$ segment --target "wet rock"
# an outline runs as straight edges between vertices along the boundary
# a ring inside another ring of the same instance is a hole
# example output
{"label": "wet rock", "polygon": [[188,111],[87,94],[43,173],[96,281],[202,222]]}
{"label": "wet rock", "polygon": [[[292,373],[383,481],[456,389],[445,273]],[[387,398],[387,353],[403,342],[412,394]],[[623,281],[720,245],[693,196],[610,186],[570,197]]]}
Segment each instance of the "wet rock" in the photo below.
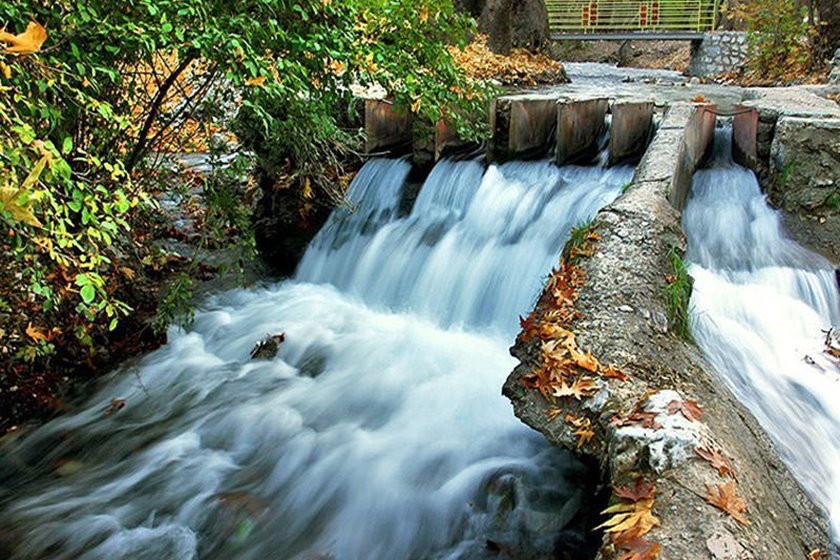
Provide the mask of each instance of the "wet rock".
{"label": "wet rock", "polygon": [[270,359],[274,358],[279,350],[280,346],[285,339],[285,333],[276,334],[269,334],[262,340],[257,343],[250,353],[251,359]]}
{"label": "wet rock", "polygon": [[769,193],[770,202],[785,212],[787,226],[798,240],[822,253],[836,264],[840,262],[840,119],[830,119],[819,117],[804,117],[782,116],[778,121],[771,147]]}

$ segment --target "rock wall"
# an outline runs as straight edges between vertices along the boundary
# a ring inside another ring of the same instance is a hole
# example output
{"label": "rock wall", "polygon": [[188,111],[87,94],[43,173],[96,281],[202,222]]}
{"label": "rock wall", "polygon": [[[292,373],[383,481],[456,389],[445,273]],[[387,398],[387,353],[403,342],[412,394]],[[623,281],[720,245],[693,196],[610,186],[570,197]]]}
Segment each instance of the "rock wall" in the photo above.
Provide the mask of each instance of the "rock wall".
{"label": "rock wall", "polygon": [[772,203],[785,212],[786,226],[800,239],[826,256],[836,264],[840,263],[840,119],[831,120],[822,118],[792,117],[779,118],[771,146],[769,196]]}
{"label": "rock wall", "polygon": [[702,39],[692,42],[691,61],[686,71],[687,75],[699,77],[710,77],[725,73],[740,68],[745,64],[748,54],[748,47],[745,33],[729,31],[705,33]]}

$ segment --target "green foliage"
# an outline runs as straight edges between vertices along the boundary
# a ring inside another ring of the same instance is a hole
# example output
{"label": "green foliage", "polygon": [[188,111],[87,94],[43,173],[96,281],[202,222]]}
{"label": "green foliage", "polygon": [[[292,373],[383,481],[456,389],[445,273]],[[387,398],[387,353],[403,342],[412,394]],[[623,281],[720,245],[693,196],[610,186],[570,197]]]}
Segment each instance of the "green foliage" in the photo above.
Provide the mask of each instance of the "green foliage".
{"label": "green foliage", "polygon": [[672,265],[673,273],[666,280],[666,286],[665,290],[670,323],[680,337],[686,340],[691,340],[689,313],[689,304],[693,285],[693,281],[687,270],[684,260],[677,249],[673,248],[669,251],[668,257]]}
{"label": "green foliage", "polygon": [[747,0],[742,2],[729,14],[730,18],[743,21],[746,28],[750,52],[749,63],[752,70],[761,78],[793,80],[808,70],[812,63],[812,40],[816,31],[808,22],[807,9],[798,0]]}
{"label": "green foliage", "polygon": [[[136,251],[130,230],[150,199],[145,192],[157,171],[143,161],[150,152],[178,150],[171,132],[214,103],[205,103],[214,92],[227,91],[226,118],[238,114],[235,125],[245,145],[258,155],[260,168],[276,177],[282,172],[310,190],[310,197],[340,196],[333,179],[341,175],[341,161],[358,146],[358,134],[349,129],[348,108],[353,106],[352,91],[376,84],[395,100],[431,122],[445,116],[469,136],[482,132],[460,116],[483,105],[482,87],[467,80],[454,65],[446,44],[464,44],[474,22],[455,13],[451,0],[233,0],[213,3],[206,0],[95,0],[24,2],[0,2],[0,28],[20,34],[31,20],[45,26],[49,36],[39,52],[22,56],[0,52],[0,224],[6,231],[0,241],[4,266],[24,281],[14,296],[48,325],[57,309],[71,310],[70,327],[80,341],[92,346],[97,333],[116,328],[120,316],[131,311],[120,297],[121,283],[132,278],[121,272],[120,255]],[[242,231],[248,215],[235,190],[208,182],[209,223],[218,219]],[[163,306],[175,309],[189,291],[184,282]],[[251,240],[247,233],[237,239]]]}
{"label": "green foliage", "polygon": [[563,252],[563,258],[566,262],[577,265],[582,257],[588,258],[593,254],[595,249],[594,244],[598,241],[599,237],[596,231],[595,221],[594,218],[588,221],[582,222],[570,229],[570,237],[565,246]]}

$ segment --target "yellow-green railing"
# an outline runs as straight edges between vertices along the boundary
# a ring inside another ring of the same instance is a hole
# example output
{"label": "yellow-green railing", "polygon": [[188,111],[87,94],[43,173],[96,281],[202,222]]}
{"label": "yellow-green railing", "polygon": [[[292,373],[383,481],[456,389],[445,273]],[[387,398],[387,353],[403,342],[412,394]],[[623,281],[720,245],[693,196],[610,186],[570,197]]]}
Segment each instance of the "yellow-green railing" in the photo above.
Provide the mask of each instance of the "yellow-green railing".
{"label": "yellow-green railing", "polygon": [[654,34],[659,33],[701,33],[715,28],[719,11],[720,0],[546,0],[549,17],[549,26],[552,34],[589,34],[634,33]]}

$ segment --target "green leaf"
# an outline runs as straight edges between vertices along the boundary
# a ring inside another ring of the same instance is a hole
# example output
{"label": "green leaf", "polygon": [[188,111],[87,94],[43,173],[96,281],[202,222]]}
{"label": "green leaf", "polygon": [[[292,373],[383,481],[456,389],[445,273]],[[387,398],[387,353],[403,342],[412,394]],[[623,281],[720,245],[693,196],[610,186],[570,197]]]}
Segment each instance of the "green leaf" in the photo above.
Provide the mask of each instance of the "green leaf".
{"label": "green leaf", "polygon": [[96,293],[95,289],[92,284],[84,285],[80,291],[80,294],[85,304],[89,304],[95,299]]}
{"label": "green leaf", "polygon": [[73,147],[73,142],[72,137],[68,136],[64,138],[62,145],[62,154],[67,155],[72,151]]}

